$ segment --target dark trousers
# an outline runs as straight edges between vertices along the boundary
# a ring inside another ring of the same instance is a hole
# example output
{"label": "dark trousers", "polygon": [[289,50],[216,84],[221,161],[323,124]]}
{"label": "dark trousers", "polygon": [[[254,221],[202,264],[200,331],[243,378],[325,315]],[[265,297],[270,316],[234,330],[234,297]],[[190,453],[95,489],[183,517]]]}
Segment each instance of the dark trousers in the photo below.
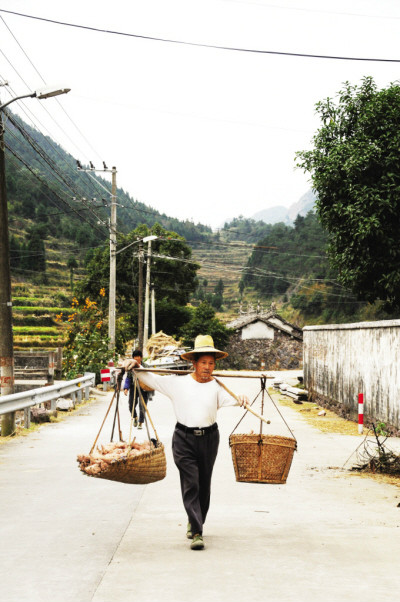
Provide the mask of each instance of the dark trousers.
{"label": "dark trousers", "polygon": [[193,534],[202,533],[210,502],[211,481],[212,473],[218,450],[219,442],[219,429],[214,430],[203,436],[199,436],[176,429],[173,434],[172,445],[173,457],[180,474],[181,491],[183,502]]}
{"label": "dark trousers", "polygon": [[[134,385],[129,388],[129,410],[132,415],[132,407],[134,412],[134,419],[138,418],[137,417],[137,405],[139,401],[139,392],[136,386],[136,396],[134,395],[135,389]],[[142,403],[139,403],[139,423],[144,423],[144,414],[143,407]],[[149,392],[145,391],[141,391],[142,396],[147,408],[148,402]]]}

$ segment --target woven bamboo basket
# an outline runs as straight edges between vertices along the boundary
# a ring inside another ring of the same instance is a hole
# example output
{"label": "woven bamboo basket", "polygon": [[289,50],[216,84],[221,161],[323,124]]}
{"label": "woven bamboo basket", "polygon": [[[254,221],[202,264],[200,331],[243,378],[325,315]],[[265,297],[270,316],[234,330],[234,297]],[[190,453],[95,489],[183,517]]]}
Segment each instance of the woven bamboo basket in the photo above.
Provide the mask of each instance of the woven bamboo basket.
{"label": "woven bamboo basket", "polygon": [[152,392],[155,390],[149,386],[145,384],[139,379],[139,382],[141,390],[148,392]]}
{"label": "woven bamboo basket", "polygon": [[157,447],[147,453],[115,461],[109,465],[109,469],[94,475],[95,477],[132,484],[146,484],[158,481],[164,479],[166,475],[166,459],[164,447],[163,443],[158,443]]}
{"label": "woven bamboo basket", "polygon": [[229,438],[236,479],[238,482],[250,482],[284,484],[286,482],[291,465],[294,451],[296,448],[296,440],[290,437],[286,437],[275,435],[245,434],[231,434]]}

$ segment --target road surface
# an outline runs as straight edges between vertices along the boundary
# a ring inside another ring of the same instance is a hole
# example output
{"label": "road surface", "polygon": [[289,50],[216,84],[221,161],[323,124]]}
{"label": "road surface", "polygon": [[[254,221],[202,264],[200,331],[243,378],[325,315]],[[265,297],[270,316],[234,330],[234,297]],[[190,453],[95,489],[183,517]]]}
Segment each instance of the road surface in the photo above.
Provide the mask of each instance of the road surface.
{"label": "road surface", "polygon": [[[400,585],[398,562],[400,555],[400,488],[339,470],[362,440],[356,436],[322,433],[306,423],[300,414],[285,406],[280,409],[299,442],[286,485],[244,484],[235,481],[228,439],[243,412],[238,406],[219,411],[221,443],[214,474],[211,506],[204,533],[206,550],[198,552],[191,551],[185,536],[186,520],[180,496],[178,472],[173,463],[170,448],[174,419],[169,400],[158,393],[148,406],[159,436],[166,446],[168,468],[166,479],[148,486],[128,485],[84,476],[77,468],[76,454],[89,452],[111,397],[108,393],[61,422],[42,426],[38,431],[0,446],[0,505],[1,527],[0,565],[0,600],[7,602],[226,602],[278,601],[303,602],[397,602]],[[259,390],[259,380],[230,378],[223,381],[236,393],[246,393],[252,400]],[[271,403],[266,401],[265,413],[271,420],[270,433],[288,434],[287,429]],[[126,398],[122,397],[121,417],[123,434],[127,438],[129,419]],[[236,432],[258,429],[257,419],[247,416]],[[112,427],[106,422],[105,430],[108,437]],[[144,437],[144,431],[135,431],[139,439]]]}

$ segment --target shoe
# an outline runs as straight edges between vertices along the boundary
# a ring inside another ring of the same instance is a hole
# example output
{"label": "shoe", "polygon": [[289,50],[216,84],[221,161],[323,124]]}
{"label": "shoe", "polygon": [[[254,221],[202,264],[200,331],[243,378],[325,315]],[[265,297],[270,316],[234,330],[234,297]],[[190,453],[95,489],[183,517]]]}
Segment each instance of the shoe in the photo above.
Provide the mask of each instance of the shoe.
{"label": "shoe", "polygon": [[204,549],[205,545],[204,544],[203,538],[201,534],[195,534],[193,537],[193,539],[190,545],[190,548],[193,550],[200,550]]}
{"label": "shoe", "polygon": [[142,427],[142,423],[139,423],[138,427],[136,428],[140,429],[144,428]]}
{"label": "shoe", "polygon": [[134,427],[137,427],[138,423],[138,421],[136,417],[134,420]]}
{"label": "shoe", "polygon": [[189,539],[193,539],[193,534],[191,529],[191,525],[189,521],[187,524],[186,538],[187,537]]}

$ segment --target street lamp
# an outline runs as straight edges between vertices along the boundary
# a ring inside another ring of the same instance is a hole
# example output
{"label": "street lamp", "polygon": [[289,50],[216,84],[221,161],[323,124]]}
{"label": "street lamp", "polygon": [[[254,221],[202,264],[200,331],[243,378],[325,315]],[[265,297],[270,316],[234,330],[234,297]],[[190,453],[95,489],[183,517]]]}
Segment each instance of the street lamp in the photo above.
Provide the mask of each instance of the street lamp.
{"label": "street lamp", "polygon": [[[6,190],[4,140],[4,129],[2,121],[2,111],[13,102],[25,98],[32,98],[45,99],[69,92],[70,88],[44,88],[28,94],[13,98],[0,106],[0,396],[14,393],[14,365],[12,319],[12,303],[8,222],[8,212]],[[15,431],[15,413],[9,413],[2,416],[2,423],[1,436],[7,436]]]}
{"label": "street lamp", "polygon": [[67,93],[70,91],[70,88],[55,88],[47,87],[45,88],[39,89],[32,93],[12,98],[12,99],[0,106],[0,110],[2,110],[10,104],[18,100],[29,98],[37,98],[41,100]]}

